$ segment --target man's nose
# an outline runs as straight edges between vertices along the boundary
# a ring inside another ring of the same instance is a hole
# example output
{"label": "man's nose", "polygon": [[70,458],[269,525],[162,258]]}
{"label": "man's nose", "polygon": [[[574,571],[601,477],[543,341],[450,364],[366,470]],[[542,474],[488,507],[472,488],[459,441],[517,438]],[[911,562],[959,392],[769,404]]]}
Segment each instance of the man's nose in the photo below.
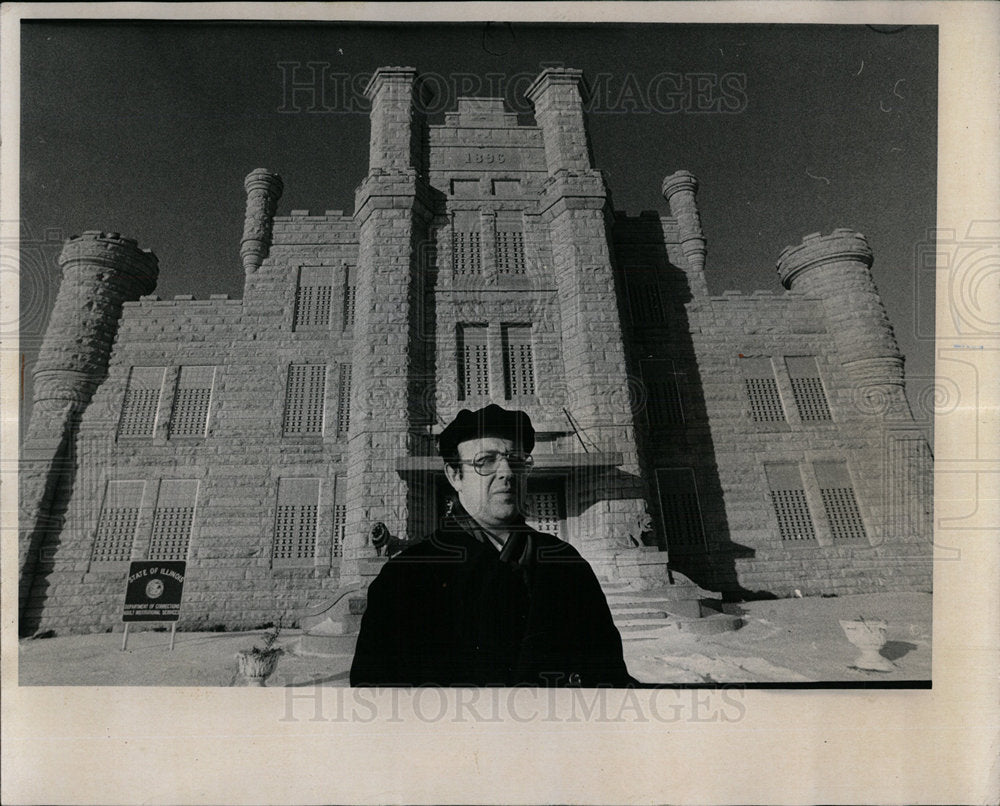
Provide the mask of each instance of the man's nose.
{"label": "man's nose", "polygon": [[497,463],[494,475],[498,477],[505,478],[513,476],[513,471],[510,465],[509,458],[507,455],[502,454],[497,457]]}

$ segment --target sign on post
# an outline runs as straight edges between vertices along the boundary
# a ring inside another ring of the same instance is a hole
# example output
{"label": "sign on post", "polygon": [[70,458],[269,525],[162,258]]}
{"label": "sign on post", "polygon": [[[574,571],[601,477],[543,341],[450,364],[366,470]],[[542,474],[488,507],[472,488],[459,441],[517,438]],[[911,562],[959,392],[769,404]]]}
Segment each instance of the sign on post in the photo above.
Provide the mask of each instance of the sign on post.
{"label": "sign on post", "polygon": [[173,646],[173,630],[179,617],[186,566],[186,561],[132,561],[130,565],[126,589],[122,620],[126,623],[122,649],[126,646],[129,622],[144,621],[174,621],[171,637],[171,650]]}

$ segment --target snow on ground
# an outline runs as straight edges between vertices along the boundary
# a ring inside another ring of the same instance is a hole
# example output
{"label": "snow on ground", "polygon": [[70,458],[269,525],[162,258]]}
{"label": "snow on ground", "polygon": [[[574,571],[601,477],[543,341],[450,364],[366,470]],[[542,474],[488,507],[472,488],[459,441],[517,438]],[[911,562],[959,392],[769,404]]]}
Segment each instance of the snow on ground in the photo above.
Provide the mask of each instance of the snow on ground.
{"label": "snow on ground", "polygon": [[[703,636],[667,626],[657,638],[625,641],[626,660],[633,676],[645,683],[756,683],[922,681],[931,677],[931,595],[919,593],[884,593],[832,598],[809,597],[743,603],[745,627],[737,631]],[[19,644],[19,681],[20,685],[144,686],[242,686],[234,653],[259,643],[262,633],[177,633],[173,652],[169,651],[170,632],[130,632],[127,650],[121,651],[122,633],[62,636],[45,639],[22,639]],[[293,654],[298,632],[286,630],[277,641],[286,650],[268,686],[347,685],[350,658],[299,657]],[[845,637],[838,620],[860,618],[888,621],[887,643],[881,654],[894,663],[895,671],[885,673],[862,671],[851,666],[860,653]]]}

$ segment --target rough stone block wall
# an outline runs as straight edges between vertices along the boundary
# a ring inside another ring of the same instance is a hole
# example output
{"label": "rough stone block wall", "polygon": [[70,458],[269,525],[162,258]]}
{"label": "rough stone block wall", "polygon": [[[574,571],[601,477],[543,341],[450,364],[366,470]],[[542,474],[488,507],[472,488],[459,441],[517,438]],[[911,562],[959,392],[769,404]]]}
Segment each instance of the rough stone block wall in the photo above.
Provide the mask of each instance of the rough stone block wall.
{"label": "rough stone block wall", "polygon": [[[243,300],[145,300],[126,304],[106,380],[85,413],[73,458],[77,472],[67,495],[65,522],[59,538],[46,548],[48,560],[36,580],[24,618],[45,630],[109,629],[118,625],[128,563],[95,563],[90,560],[104,492],[108,480],[137,480],[145,483],[131,559],[145,559],[159,484],[165,479],[196,479],[198,488],[181,627],[251,627],[282,618],[286,623],[336,584],[340,559],[333,556],[335,498],[341,498],[347,439],[334,428],[338,403],[337,366],[350,360],[352,331],[344,329],[337,303],[344,293],[345,266],[357,262],[357,235],[352,220],[336,213],[323,216],[298,215],[275,221],[275,243],[269,258],[248,279]],[[272,558],[277,489],[281,478],[319,478],[321,483],[315,557],[295,568]],[[324,363],[327,367],[323,435],[282,436],[282,423],[289,363]],[[167,430],[178,370],[185,366],[216,366],[208,427],[204,438],[172,438]],[[116,431],[132,366],[164,367],[165,373],[155,434],[148,438],[117,437]],[[333,303],[329,328],[296,332],[293,323],[297,275],[301,266],[329,266]]]}
{"label": "rough stone block wall", "polygon": [[[164,490],[197,488],[181,627],[251,628],[281,618],[286,624],[344,582],[376,572],[366,535],[377,519],[399,537],[415,537],[433,526],[434,473],[407,475],[404,466],[436,467],[434,434],[462,408],[483,406],[488,399],[459,400],[458,328],[462,323],[487,326],[490,401],[527,410],[539,432],[537,484],[564,492],[566,534],[608,579],[663,573],[663,554],[648,547],[639,566],[620,557],[639,512],[647,505],[664,533],[668,514],[661,510],[658,470],[689,469],[697,491],[704,544],[669,548],[671,565],[705,587],[738,595],[842,594],[876,590],[925,590],[930,588],[930,453],[925,441],[899,400],[903,390],[894,376],[884,384],[899,393],[885,405],[858,393],[857,358],[872,376],[883,359],[900,364],[886,315],[861,261],[808,266],[791,292],[710,295],[691,230],[697,220],[690,175],[676,216],[613,214],[602,175],[592,167],[582,110],[585,89],[576,70],[547,71],[530,90],[538,126],[520,126],[498,99],[463,99],[442,125],[427,127],[413,107],[415,72],[387,67],[374,77],[370,174],[357,190],[355,215],[301,211],[269,220],[281,179],[260,171],[269,198],[247,200],[262,234],[242,256],[247,281],[242,299],[145,298],[124,304],[113,348],[81,342],[91,353],[108,352],[107,378],[52,375],[54,396],[41,407],[23,458],[22,481],[38,521],[46,508],[37,570],[21,617],[35,630],[79,631],[117,628],[128,562],[95,560],[94,546],[108,482],[135,482],[138,513],[130,559],[146,559],[151,549],[157,505]],[[783,541],[770,497],[768,468],[778,462],[798,467],[816,528],[816,541]],[[312,556],[276,557],[274,541],[281,492],[294,480],[318,494]],[[817,465],[844,462],[866,532],[866,539],[836,539],[821,509]],[[285,406],[291,365],[325,367],[321,433],[285,433]],[[183,368],[213,368],[210,411],[203,436],[170,433]],[[134,367],[161,368],[156,427],[146,436],[130,436],[118,427]],[[535,393],[505,399],[503,325],[529,328]],[[744,385],[744,367],[753,359],[769,360],[786,415],[781,422],[755,422]],[[787,357],[811,356],[820,376],[832,419],[803,419],[794,398]],[[329,323],[295,327],[296,288],[301,271],[330,274]],[[459,217],[479,222],[482,269],[475,277],[453,273],[452,230]],[[95,286],[96,307],[63,315],[46,344],[72,365],[78,328],[108,300]],[[663,423],[652,416],[650,361],[673,376],[682,417]],[[522,232],[525,272],[500,272],[496,234]],[[823,244],[854,244],[861,236],[837,231],[805,239],[808,264]],[[95,387],[78,399],[59,387],[67,378]],[[354,287],[354,326],[345,319],[349,284]],[[76,407],[84,409],[78,428],[66,430]]]}

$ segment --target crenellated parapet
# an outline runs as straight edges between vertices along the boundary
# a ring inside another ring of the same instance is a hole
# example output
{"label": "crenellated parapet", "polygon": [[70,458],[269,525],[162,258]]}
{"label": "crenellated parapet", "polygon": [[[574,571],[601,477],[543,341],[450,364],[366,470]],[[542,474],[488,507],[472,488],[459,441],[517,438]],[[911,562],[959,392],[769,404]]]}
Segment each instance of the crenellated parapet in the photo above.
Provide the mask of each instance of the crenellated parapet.
{"label": "crenellated parapet", "polygon": [[273,222],[277,204],[283,191],[283,183],[279,175],[263,168],[259,168],[250,172],[245,179],[244,185],[246,193],[245,221],[240,253],[245,273],[249,275],[259,268],[268,254],[272,241]]}
{"label": "crenellated parapet", "polygon": [[35,412],[32,423],[39,417],[47,402],[57,405],[67,403],[78,409],[87,403],[106,372],[124,301],[136,300],[154,290],[158,273],[158,261],[153,253],[139,248],[137,242],[114,233],[90,231],[67,241],[59,258],[63,276],[57,298],[33,372]]}
{"label": "crenellated parapet", "polygon": [[704,270],[707,248],[706,241],[702,228],[696,198],[698,183],[694,175],[687,170],[680,170],[668,176],[663,180],[662,193],[668,204],[672,215],[677,221],[681,247],[692,268],[699,272]]}
{"label": "crenellated parapet", "polygon": [[904,383],[904,362],[886,311],[870,273],[873,253],[865,237],[849,229],[837,229],[828,235],[816,233],[806,236],[800,245],[787,247],[777,260],[777,270],[784,287],[822,299],[826,313],[828,329],[836,341],[842,364],[858,389],[887,394],[898,400],[899,405],[889,407],[888,411],[905,410],[905,400],[901,394]]}

